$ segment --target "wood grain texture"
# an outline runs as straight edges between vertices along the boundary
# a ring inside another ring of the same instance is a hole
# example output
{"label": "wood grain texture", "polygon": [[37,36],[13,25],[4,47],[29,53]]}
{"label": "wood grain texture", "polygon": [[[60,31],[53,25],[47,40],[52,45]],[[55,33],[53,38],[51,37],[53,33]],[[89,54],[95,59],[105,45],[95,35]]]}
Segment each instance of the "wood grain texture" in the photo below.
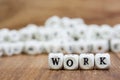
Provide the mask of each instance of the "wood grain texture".
{"label": "wood grain texture", "polygon": [[61,17],[65,16],[72,17],[80,17],[84,19],[87,24],[108,24],[113,25],[119,23],[120,23],[120,4],[119,6],[120,0],[0,0],[0,28],[6,27],[14,29],[15,28],[19,28],[24,26],[30,23],[34,23],[39,25],[43,25],[46,19],[54,15],[57,15]]}
{"label": "wood grain texture", "polygon": [[111,53],[110,56],[111,54],[111,68],[108,70],[75,70],[71,71],[65,70],[49,70],[48,67],[48,56],[43,54],[41,55],[35,56],[21,55],[9,57],[4,57],[0,58],[0,80],[120,80],[120,54]]}

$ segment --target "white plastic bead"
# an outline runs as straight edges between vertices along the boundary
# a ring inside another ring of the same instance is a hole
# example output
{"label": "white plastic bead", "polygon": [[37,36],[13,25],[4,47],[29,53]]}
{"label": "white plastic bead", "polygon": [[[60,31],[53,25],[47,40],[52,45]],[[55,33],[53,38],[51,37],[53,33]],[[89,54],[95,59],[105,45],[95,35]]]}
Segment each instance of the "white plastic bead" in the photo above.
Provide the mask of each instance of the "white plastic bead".
{"label": "white plastic bead", "polygon": [[3,43],[1,43],[0,48],[0,56],[4,55],[3,54]]}
{"label": "white plastic bead", "polygon": [[13,48],[11,44],[12,43],[4,43],[3,45],[3,49],[4,55],[8,56],[12,56],[14,53]]}
{"label": "white plastic bead", "polygon": [[49,18],[48,18],[45,23],[45,27],[53,27],[57,25],[59,28],[60,24],[60,18],[57,16],[53,16]]}
{"label": "white plastic bead", "polygon": [[50,53],[48,57],[48,64],[50,69],[62,69],[63,65],[63,54],[61,53]]}
{"label": "white plastic bead", "polygon": [[37,50],[38,48],[38,53],[41,54],[45,52],[45,47],[44,42],[37,42],[37,48],[38,46]]}
{"label": "white plastic bead", "polygon": [[5,28],[4,28],[0,30],[0,42],[8,41],[8,38],[9,30]]}
{"label": "white plastic bead", "polygon": [[32,30],[27,30],[27,28],[23,28],[25,29],[22,29],[19,31],[20,35],[20,40],[23,41],[32,40],[33,36],[32,34]]}
{"label": "white plastic bead", "polygon": [[87,53],[89,54],[80,54],[79,61],[80,65],[80,69],[93,69],[94,67],[94,56],[95,55],[91,54]]}
{"label": "white plastic bead", "polygon": [[71,26],[75,27],[76,26],[83,24],[84,24],[84,20],[81,18],[72,18],[71,21]]}
{"label": "white plastic bead", "polygon": [[94,53],[103,52],[107,52],[109,49],[108,40],[96,40],[98,41],[94,41],[93,46],[93,51]]}
{"label": "white plastic bead", "polygon": [[63,17],[61,20],[61,27],[66,28],[70,28],[71,26],[71,19],[67,17]]}
{"label": "white plastic bead", "polygon": [[71,70],[77,69],[78,67],[78,55],[65,55],[64,58],[64,69]]}
{"label": "white plastic bead", "polygon": [[15,42],[20,40],[20,34],[17,30],[13,30],[9,32],[8,37],[8,41]]}
{"label": "white plastic bead", "polygon": [[120,34],[119,36],[120,32],[120,24],[118,24],[113,27],[113,31],[114,35],[113,34],[114,38],[120,39]]}
{"label": "white plastic bead", "polygon": [[37,45],[36,41],[29,41],[25,43],[25,51],[24,49],[25,53],[32,55],[34,55],[38,54],[38,45],[37,47],[38,43]]}
{"label": "white plastic bead", "polygon": [[68,42],[64,43],[63,44],[63,48],[65,52],[65,53],[70,54],[72,54],[74,51],[74,47],[72,42],[68,43]]}
{"label": "white plastic bead", "polygon": [[75,53],[79,53],[77,54],[88,52],[88,46],[87,41],[80,40],[80,41],[75,42],[74,45],[75,46],[74,48],[75,50],[74,49]]}
{"label": "white plastic bead", "polygon": [[52,42],[48,42],[45,44],[45,48],[47,52],[48,53],[52,53],[54,50],[53,43]]}
{"label": "white plastic bead", "polygon": [[107,53],[99,53],[95,55],[95,65],[97,69],[109,69],[110,65],[110,55]]}
{"label": "white plastic bead", "polygon": [[111,40],[109,39],[113,38],[113,30],[110,25],[104,24],[105,25],[101,25],[101,31],[100,32],[102,39],[104,39]]}
{"label": "white plastic bead", "polygon": [[111,51],[117,53],[119,53],[120,51],[120,40],[118,39],[112,39],[110,43]]}
{"label": "white plastic bead", "polygon": [[22,53],[23,52],[24,44],[21,42],[14,42],[16,43],[12,43],[11,45],[13,49],[14,54],[16,54],[17,55]]}
{"label": "white plastic bead", "polygon": [[87,39],[93,39],[91,40],[101,39],[101,35],[100,28],[98,25],[89,25],[89,30],[87,34],[90,34],[88,35],[87,35]]}

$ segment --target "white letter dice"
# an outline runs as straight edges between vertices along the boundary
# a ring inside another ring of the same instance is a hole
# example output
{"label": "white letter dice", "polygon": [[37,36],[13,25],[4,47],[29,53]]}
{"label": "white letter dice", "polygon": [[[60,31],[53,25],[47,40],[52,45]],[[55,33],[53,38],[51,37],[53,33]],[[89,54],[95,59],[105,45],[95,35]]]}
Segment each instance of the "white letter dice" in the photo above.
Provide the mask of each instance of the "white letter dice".
{"label": "white letter dice", "polygon": [[73,69],[77,69],[78,67],[78,55],[65,55],[64,58],[64,69],[73,70]]}
{"label": "white letter dice", "polygon": [[107,54],[99,54],[101,53],[95,55],[95,65],[97,69],[108,69],[110,65],[110,55],[106,53]]}
{"label": "white letter dice", "polygon": [[92,54],[80,54],[79,61],[81,70],[82,69],[93,69],[94,67],[94,55]]}
{"label": "white letter dice", "polygon": [[88,54],[83,53],[85,54],[80,54],[80,56],[74,54],[64,55],[61,53],[50,53],[48,57],[48,62],[50,70],[51,69],[62,69],[71,70],[80,69],[78,68],[86,70],[89,69],[109,69],[110,65],[110,55],[107,53],[99,53],[94,56],[94,54],[86,53]]}
{"label": "white letter dice", "polygon": [[61,53],[50,53],[49,56],[48,60],[49,68],[52,69],[61,69],[63,66],[63,54]]}

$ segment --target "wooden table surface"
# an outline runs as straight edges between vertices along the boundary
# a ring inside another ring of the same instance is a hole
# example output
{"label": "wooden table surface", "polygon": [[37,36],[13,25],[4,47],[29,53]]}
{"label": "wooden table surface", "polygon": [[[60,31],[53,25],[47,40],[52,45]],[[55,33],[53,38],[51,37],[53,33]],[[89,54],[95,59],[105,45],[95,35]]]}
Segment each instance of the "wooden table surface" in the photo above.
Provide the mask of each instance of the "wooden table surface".
{"label": "wooden table surface", "polygon": [[48,67],[48,55],[44,54],[35,56],[24,55],[20,55],[8,57],[1,57],[0,60],[0,80],[89,80],[87,79],[92,80],[120,80],[120,54],[110,53],[111,57],[111,68],[108,70],[75,70],[71,71],[65,70],[57,70],[59,71],[53,70],[49,70]]}
{"label": "wooden table surface", "polygon": [[24,27],[26,25],[32,23],[40,25],[43,25],[47,18],[52,17],[50,16],[56,15],[62,17],[66,16],[68,17],[75,18],[80,17],[84,19],[87,24],[108,24],[112,26],[116,24],[120,23],[120,0],[0,0],[0,28],[4,28],[5,27],[12,29]]}

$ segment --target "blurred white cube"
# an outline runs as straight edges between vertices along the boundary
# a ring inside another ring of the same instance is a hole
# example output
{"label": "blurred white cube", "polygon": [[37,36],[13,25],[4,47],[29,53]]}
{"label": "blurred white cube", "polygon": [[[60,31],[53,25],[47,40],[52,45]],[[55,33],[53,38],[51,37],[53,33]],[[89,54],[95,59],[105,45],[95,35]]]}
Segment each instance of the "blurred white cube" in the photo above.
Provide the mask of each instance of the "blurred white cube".
{"label": "blurred white cube", "polygon": [[94,40],[93,45],[93,52],[95,53],[102,52],[106,52],[110,49],[109,48],[108,40]]}
{"label": "blurred white cube", "polygon": [[0,42],[8,41],[8,39],[9,29],[4,28],[0,30]]}
{"label": "blurred white cube", "polygon": [[8,35],[8,41],[13,42],[21,41],[20,40],[20,33],[16,30],[11,30]]}
{"label": "blurred white cube", "polygon": [[87,30],[89,30],[85,27],[77,26],[77,29],[76,27],[74,32],[73,30],[73,35],[75,39],[76,37],[79,41],[79,38],[81,40],[82,39],[86,39],[88,34]]}
{"label": "blurred white cube", "polygon": [[48,18],[45,23],[45,27],[53,27],[57,25],[59,28],[61,21],[61,19],[57,16],[53,16],[49,18]]}
{"label": "blurred white cube", "polygon": [[101,31],[100,32],[102,39],[106,39],[109,40],[113,38],[113,30],[111,26],[106,24],[102,24],[104,25],[101,25],[101,30],[100,28]]}
{"label": "blurred white cube", "polygon": [[80,54],[80,53],[84,53],[88,52],[88,45],[86,40],[78,40],[80,41],[76,41],[74,44],[74,52]]}
{"label": "blurred white cube", "polygon": [[118,39],[112,39],[110,42],[111,51],[117,53],[119,53],[120,51],[120,40]]}
{"label": "blurred white cube", "polygon": [[20,40],[23,41],[32,40],[33,38],[32,30],[27,30],[26,28],[22,28],[24,29],[19,30],[20,36]]}
{"label": "blurred white cube", "polygon": [[79,25],[84,24],[84,20],[81,18],[72,18],[71,21],[71,27],[74,27]]}
{"label": "blurred white cube", "polygon": [[25,44],[24,52],[30,55],[34,55],[38,54],[38,45],[36,41],[32,40],[31,41],[27,41]]}
{"label": "blurred white cube", "polygon": [[101,35],[100,32],[101,34],[100,29],[101,29],[98,25],[92,24],[91,26],[90,24],[88,30],[87,35],[87,39],[98,40],[96,39],[101,39]]}
{"label": "blurred white cube", "polygon": [[0,47],[0,56],[3,56],[3,52],[4,54],[3,49],[3,43],[0,43],[1,44]]}
{"label": "blurred white cube", "polygon": [[24,46],[24,43],[19,41],[20,42],[17,42],[11,43],[11,46],[13,50],[13,53],[17,55],[20,54],[22,54]]}
{"label": "blurred white cube", "polygon": [[3,55],[8,56],[12,56],[14,53],[14,51],[11,43],[7,42],[6,42],[2,44],[3,46]]}
{"label": "blurred white cube", "polygon": [[38,54],[41,54],[46,52],[45,46],[43,41],[39,42],[40,41],[37,41],[37,45],[38,49],[37,47],[38,51]]}
{"label": "blurred white cube", "polygon": [[71,26],[71,19],[67,17],[63,17],[62,19],[61,17],[61,27],[64,28],[70,28]]}
{"label": "blurred white cube", "polygon": [[54,50],[53,42],[50,41],[45,43],[45,48],[47,53],[52,53]]}
{"label": "blurred white cube", "polygon": [[74,53],[74,47],[72,42],[67,42],[67,40],[64,44],[63,42],[63,48],[65,52],[65,53],[70,54]]}
{"label": "blurred white cube", "polygon": [[119,39],[120,39],[120,34],[119,36],[120,32],[120,24],[118,24],[114,26],[113,29],[113,34],[114,32],[113,37]]}

